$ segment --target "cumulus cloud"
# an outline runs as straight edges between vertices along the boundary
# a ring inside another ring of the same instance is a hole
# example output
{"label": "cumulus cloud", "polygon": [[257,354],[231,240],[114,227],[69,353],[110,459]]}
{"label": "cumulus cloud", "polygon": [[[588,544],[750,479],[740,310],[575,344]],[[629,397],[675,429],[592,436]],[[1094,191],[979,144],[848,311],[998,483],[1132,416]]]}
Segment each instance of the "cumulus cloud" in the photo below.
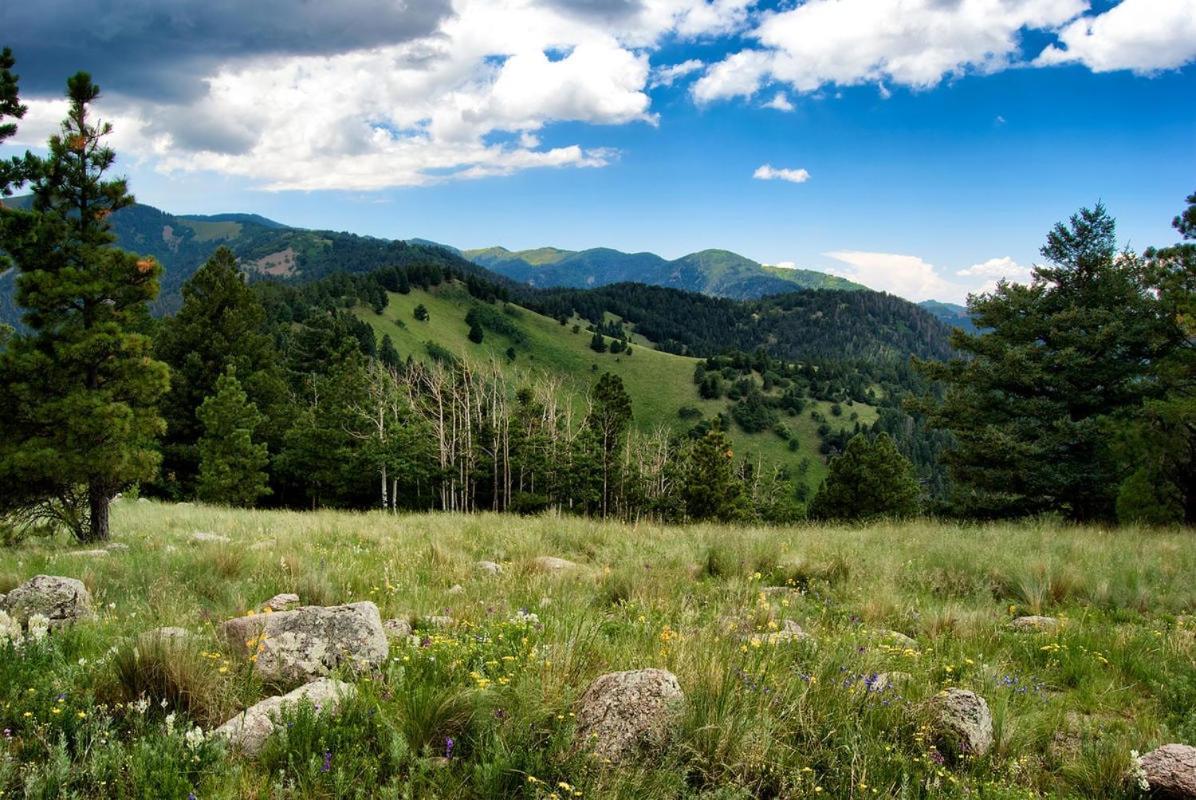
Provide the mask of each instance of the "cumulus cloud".
{"label": "cumulus cloud", "polygon": [[787,168],[775,168],[768,164],[764,164],[756,169],[752,178],[759,180],[780,180],[795,183],[804,183],[810,179],[810,173],[804,168],[795,169]]}
{"label": "cumulus cloud", "polygon": [[1196,59],[1196,6],[1189,0],[1124,0],[1119,4],[1097,16],[1084,16],[1068,24],[1058,33],[1059,45],[1049,45],[1035,61],[1039,66],[1073,62],[1081,63],[1095,72],[1123,70],[1145,73],[1177,68]]}
{"label": "cumulus cloud", "polygon": [[[17,52],[25,93],[34,109],[21,131],[21,141],[43,142],[51,103],[44,94],[61,90],[41,79],[48,59],[56,70],[91,66],[106,95],[99,109],[117,124],[118,144],[136,142],[139,154],[167,173],[210,171],[247,178],[259,187],[275,190],[367,190],[502,175],[533,168],[606,166],[619,155],[608,147],[541,143],[545,127],[567,121],[597,125],[656,124],[649,97],[649,56],[662,39],[723,35],[743,24],[751,0],[359,0],[329,4],[266,0],[246,12],[233,0],[183,0],[169,4],[140,0],[117,0],[101,13],[82,14],[66,0],[0,5],[0,27],[30,44]],[[105,20],[94,34],[72,28],[74,16]],[[158,83],[140,81],[151,72]]]}
{"label": "cumulus cloud", "polygon": [[933,265],[916,256],[878,252],[844,250],[825,253],[824,255],[846,265],[831,272],[879,291],[884,291],[916,302],[931,299],[960,299],[967,291],[962,287],[943,278]]}
{"label": "cumulus cloud", "polygon": [[703,62],[697,59],[690,59],[680,63],[658,67],[652,71],[651,87],[657,87],[662,86],[667,87],[672,85],[679,79],[704,68]]}
{"label": "cumulus cloud", "polygon": [[762,104],[762,107],[777,110],[784,112],[789,112],[794,110],[794,106],[788,97],[784,92],[777,92],[770,100]]}
{"label": "cumulus cloud", "polygon": [[1088,8],[1087,0],[970,0],[966,3],[940,0],[896,0],[884,3],[867,0],[808,0],[794,7],[764,13],[748,36],[758,45],[734,53],[711,67],[692,89],[698,103],[754,94],[767,82],[785,83],[800,92],[813,92],[826,85],[892,84],[919,89],[931,88],[948,77],[970,72],[993,73],[1021,60],[1022,32],[1028,30],[1051,31],[1072,20]]}
{"label": "cumulus cloud", "polygon": [[986,279],[978,286],[973,287],[971,291],[975,293],[988,293],[994,291],[997,287],[999,282],[1003,280],[1013,283],[1028,284],[1032,278],[1032,268],[1024,266],[1016,262],[1013,258],[1006,256],[985,261],[957,271],[956,275],[963,277],[978,278]]}

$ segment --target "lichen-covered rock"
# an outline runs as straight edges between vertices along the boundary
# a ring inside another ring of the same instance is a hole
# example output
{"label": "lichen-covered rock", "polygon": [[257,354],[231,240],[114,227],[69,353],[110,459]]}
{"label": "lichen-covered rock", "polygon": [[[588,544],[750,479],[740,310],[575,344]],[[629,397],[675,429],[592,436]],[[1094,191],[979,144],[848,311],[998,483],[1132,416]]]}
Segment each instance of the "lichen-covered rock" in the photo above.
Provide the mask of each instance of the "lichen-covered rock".
{"label": "lichen-covered rock", "polygon": [[51,626],[66,625],[93,615],[91,595],[81,581],[66,577],[38,575],[9,592],[4,601],[4,608],[12,619],[23,625],[33,616],[38,615],[46,617]]}
{"label": "lichen-covered rock", "polygon": [[957,688],[948,688],[939,693],[929,701],[935,740],[940,750],[953,757],[968,755],[978,756],[986,753],[993,743],[992,717],[986,701],[981,697],[970,691]]}
{"label": "lichen-covered rock", "polygon": [[1140,762],[1143,774],[1153,792],[1158,796],[1175,800],[1191,800],[1196,797],[1196,747],[1180,744],[1166,744],[1142,756]]}
{"label": "lichen-covered rock", "polygon": [[285,710],[298,708],[305,703],[311,705],[319,714],[337,714],[344,701],[352,697],[356,689],[350,684],[326,678],[321,678],[298,688],[284,695],[269,698],[258,703],[229,720],[214,731],[213,735],[226,739],[232,748],[250,756],[257,755],[275,729]]}
{"label": "lichen-covered rock", "polygon": [[1019,631],[1039,632],[1052,631],[1058,627],[1059,621],[1055,618],[1047,616],[1030,615],[1018,617],[1010,622],[1010,626]]}
{"label": "lichen-covered rock", "polygon": [[275,612],[291,610],[299,606],[301,601],[298,595],[293,593],[279,593],[264,603],[264,607],[268,608]]}
{"label": "lichen-covered rock", "polygon": [[383,622],[383,627],[386,635],[394,639],[404,639],[412,634],[412,625],[408,618],[399,617],[388,619]]}
{"label": "lichen-covered rock", "polygon": [[492,561],[483,560],[476,562],[475,567],[478,571],[490,575],[498,575],[502,573],[502,568],[500,564]]}
{"label": "lichen-covered rock", "polygon": [[256,615],[229,620],[222,625],[222,633],[234,650],[255,658],[253,671],[266,682],[292,685],[327,675],[339,665],[346,664],[357,669],[368,669],[384,662],[389,653],[389,645],[377,607],[371,601],[331,607],[309,606],[283,612]]}
{"label": "lichen-covered rock", "polygon": [[807,641],[812,638],[798,623],[791,619],[785,619],[781,621],[780,629],[767,635],[770,642],[777,643],[784,643],[800,641]]}
{"label": "lichen-covered rock", "polygon": [[675,676],[667,671],[656,668],[604,674],[592,682],[581,699],[576,717],[578,745],[588,749],[600,758],[615,763],[647,750],[658,748],[667,740],[673,724],[682,711],[684,695]]}
{"label": "lichen-covered rock", "polygon": [[556,557],[546,556],[541,556],[534,559],[532,563],[533,568],[537,571],[547,573],[560,573],[574,571],[580,569],[580,565],[569,560]]}
{"label": "lichen-covered rock", "polygon": [[892,647],[898,647],[902,649],[918,650],[919,646],[916,640],[898,631],[892,630],[883,630],[879,632],[879,636],[882,642]]}

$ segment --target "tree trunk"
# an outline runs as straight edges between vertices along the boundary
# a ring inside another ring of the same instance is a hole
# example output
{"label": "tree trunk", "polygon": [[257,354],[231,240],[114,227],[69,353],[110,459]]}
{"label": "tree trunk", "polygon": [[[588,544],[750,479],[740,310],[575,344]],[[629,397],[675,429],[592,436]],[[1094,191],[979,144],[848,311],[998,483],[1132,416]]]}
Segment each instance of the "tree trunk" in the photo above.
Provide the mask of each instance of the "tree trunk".
{"label": "tree trunk", "polygon": [[109,522],[110,496],[106,489],[97,482],[92,482],[89,486],[89,530],[87,534],[87,541],[95,542],[109,540]]}

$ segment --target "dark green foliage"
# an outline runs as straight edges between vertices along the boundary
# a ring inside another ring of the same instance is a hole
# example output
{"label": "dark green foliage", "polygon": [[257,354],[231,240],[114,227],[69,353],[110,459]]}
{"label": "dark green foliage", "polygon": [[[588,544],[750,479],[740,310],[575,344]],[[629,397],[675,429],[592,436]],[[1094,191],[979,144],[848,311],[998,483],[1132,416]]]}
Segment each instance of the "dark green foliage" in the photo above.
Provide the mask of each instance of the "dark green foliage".
{"label": "dark green foliage", "polygon": [[632,419],[631,401],[619,376],[605,372],[590,392],[590,410],[584,426],[592,436],[592,443],[601,485],[599,497],[600,511],[604,517],[609,513],[619,466],[618,461],[619,453]]}
{"label": "dark green foliage", "polygon": [[468,335],[468,339],[475,344],[480,344],[484,339],[484,332],[480,324],[474,322],[470,327]]}
{"label": "dark green foliage", "polygon": [[776,409],[772,407],[764,396],[753,384],[750,390],[737,402],[731,407],[731,413],[734,420],[745,432],[754,433],[766,430],[777,424],[779,418]]}
{"label": "dark green foliage", "polygon": [[734,456],[730,439],[721,430],[711,429],[694,443],[688,454],[682,491],[686,515],[691,519],[697,521],[709,520],[728,521],[743,515],[745,511],[743,500],[743,486],[734,473]]}
{"label": "dark green foliage", "polygon": [[29,334],[12,337],[0,361],[4,416],[0,423],[0,484],[16,486],[0,499],[26,504],[31,500],[62,502],[80,485],[87,486],[87,530],[82,530],[82,514],[73,513],[75,536],[93,540],[107,538],[109,499],[129,483],[152,477],[158,462],[155,440],[164,426],[154,407],[168,386],[168,367],[152,359],[147,304],[156,296],[161,268],[156,262],[114,248],[108,220],[112,213],[133,203],[123,180],[104,180],[116,157],[102,142],[112,127],[91,122],[90,107],[100,93],[87,74],[79,72],[68,81],[69,112],[60,133],[51,137],[46,158],[27,157],[34,198],[30,212],[0,208],[0,250],[7,251],[18,269],[17,296]]}
{"label": "dark green foliage", "polygon": [[[0,53],[0,145],[16,133],[18,120],[22,119],[28,108],[19,101],[19,77],[12,72],[15,65],[15,60],[10,48],[5,47]],[[0,198],[11,196],[16,184],[20,183],[24,172],[22,160],[16,157],[6,160],[0,159]],[[0,269],[7,268],[8,264],[0,254]]]}
{"label": "dark green foliage", "polygon": [[932,423],[953,432],[956,446],[947,454],[961,512],[982,516],[1010,516],[1057,509],[1076,521],[1112,518],[1116,493],[1126,471],[1109,446],[1117,419],[1138,409],[1158,388],[1150,366],[1168,345],[1144,263],[1130,254],[1117,254],[1114,221],[1101,205],[1083,210],[1051,231],[1041,253],[1052,265],[1036,269],[1030,286],[1000,284],[994,293],[972,298],[970,308],[978,325],[987,332],[973,336],[956,331],[955,346],[971,358],[926,366],[927,374],[949,386],[942,403],[930,403]]}
{"label": "dark green foliage", "polygon": [[217,381],[214,394],[203,402],[196,414],[204,429],[198,443],[199,469],[197,493],[201,500],[212,503],[235,506],[253,506],[259,498],[270,493],[266,470],[269,460],[267,445],[263,442],[255,442],[255,435],[265,419],[237,381],[235,369],[230,367]]}
{"label": "dark green foliage", "polygon": [[1184,519],[1183,496],[1176,485],[1148,467],[1139,467],[1121,485],[1116,501],[1116,509],[1118,520],[1124,524],[1170,525],[1182,523]]}
{"label": "dark green foliage", "polygon": [[171,387],[161,407],[168,426],[163,441],[163,478],[160,490],[172,497],[188,496],[193,490],[198,468],[196,445],[202,431],[195,409],[217,390],[217,381],[232,368],[249,399],[266,417],[256,434],[274,453],[279,450],[288,418],[289,399],[281,358],[267,324],[266,311],[259,296],[246,283],[233,253],[223,246],[182,286],[183,304],[179,312],[160,326],[155,341],[155,355],[171,367]]}
{"label": "dark green foliage", "polygon": [[429,313],[426,307],[421,303],[414,308],[413,315],[417,321],[428,321],[429,317]]}
{"label": "dark green foliage", "polygon": [[594,352],[603,353],[607,351],[607,346],[604,338],[600,332],[595,331],[591,340],[590,347]]}
{"label": "dark green foliage", "polygon": [[389,334],[384,334],[383,338],[379,347],[378,356],[379,360],[386,366],[390,368],[397,368],[401,366],[402,362],[401,358]]}
{"label": "dark green foliage", "polygon": [[852,437],[843,453],[830,461],[828,476],[811,503],[810,515],[818,519],[857,520],[881,517],[908,517],[918,513],[921,493],[911,464],[898,450],[889,435],[882,433],[871,440],[862,434]]}

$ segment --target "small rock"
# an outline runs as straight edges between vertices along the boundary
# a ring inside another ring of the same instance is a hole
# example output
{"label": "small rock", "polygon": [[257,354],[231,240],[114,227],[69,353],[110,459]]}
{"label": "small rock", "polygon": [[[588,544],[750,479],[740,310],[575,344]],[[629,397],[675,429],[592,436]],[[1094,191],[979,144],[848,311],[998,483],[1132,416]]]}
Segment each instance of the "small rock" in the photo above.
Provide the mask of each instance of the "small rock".
{"label": "small rock", "polygon": [[784,619],[779,630],[768,635],[770,642],[780,643],[811,640],[810,634],[806,633],[798,623],[790,619]]}
{"label": "small rock", "polygon": [[218,534],[207,532],[194,532],[191,537],[191,541],[198,543],[228,543],[232,541],[229,537]]}
{"label": "small rock", "polygon": [[149,499],[141,497],[143,498],[137,498],[137,503],[141,504],[145,504],[149,503]]}
{"label": "small rock", "polygon": [[912,677],[909,673],[899,671],[878,673],[867,676],[863,679],[864,688],[869,692],[883,692],[893,688],[899,684],[907,683]]}
{"label": "small rock", "polygon": [[51,626],[66,625],[93,615],[91,595],[81,581],[72,578],[38,575],[8,593],[3,606],[10,616],[20,624],[25,624],[33,615],[42,615],[49,619]]}
{"label": "small rock", "polygon": [[475,568],[479,571],[491,575],[498,575],[502,573],[502,566],[496,562],[483,560],[475,563]]}
{"label": "small rock", "polygon": [[121,542],[111,542],[105,546],[108,551],[128,551],[130,548],[128,544]]}
{"label": "small rock", "polygon": [[1190,800],[1196,797],[1196,747],[1180,744],[1166,744],[1144,755],[1140,759],[1142,769],[1152,791],[1159,796],[1179,800]]}
{"label": "small rock", "polygon": [[285,709],[308,703],[321,713],[334,715],[338,712],[343,701],[352,697],[356,689],[350,684],[326,678],[321,678],[298,688],[284,695],[269,698],[258,703],[228,721],[214,731],[213,735],[225,738],[233,748],[251,756],[257,755],[275,729]]}
{"label": "small rock", "polygon": [[221,631],[233,650],[248,656],[255,654],[254,671],[263,681],[284,684],[295,684],[328,674],[339,665],[346,664],[358,669],[377,666],[384,662],[389,653],[389,645],[376,605],[370,601],[330,607],[310,606],[282,612],[241,617],[223,623]]}
{"label": "small rock", "polygon": [[892,645],[902,649],[919,650],[919,645],[916,640],[898,631],[892,630],[883,630],[879,632],[880,637]]}
{"label": "small rock", "polygon": [[106,549],[86,549],[84,550],[78,550],[68,551],[68,554],[87,558],[106,557],[110,555],[109,551]]}
{"label": "small rock", "polygon": [[1055,618],[1047,616],[1043,616],[1032,615],[1018,617],[1009,623],[1011,627],[1017,630],[1022,631],[1044,632],[1053,630],[1058,627],[1059,621]]}
{"label": "small rock", "polygon": [[536,571],[548,573],[558,573],[580,569],[580,565],[574,562],[560,558],[548,556],[540,556],[533,560],[532,565]]}
{"label": "small rock", "polygon": [[264,607],[268,608],[275,612],[282,611],[286,611],[299,606],[301,601],[298,595],[293,593],[279,593],[264,603]]}
{"label": "small rock", "polygon": [[658,668],[603,674],[591,683],[581,699],[576,717],[578,745],[589,749],[598,757],[616,763],[641,752],[658,750],[667,740],[673,724],[681,714],[684,695],[674,674]]}
{"label": "small rock", "polygon": [[459,584],[454,584],[451,588],[447,590],[447,594],[454,595],[460,594],[465,591],[463,586]]}
{"label": "small rock", "polygon": [[983,755],[993,744],[992,716],[985,700],[973,692],[957,688],[948,688],[939,693],[929,701],[937,743],[942,751],[953,757],[965,755]]}
{"label": "small rock", "polygon": [[412,626],[410,620],[406,618],[392,618],[383,621],[383,628],[387,636],[394,639],[404,639],[412,634]]}

